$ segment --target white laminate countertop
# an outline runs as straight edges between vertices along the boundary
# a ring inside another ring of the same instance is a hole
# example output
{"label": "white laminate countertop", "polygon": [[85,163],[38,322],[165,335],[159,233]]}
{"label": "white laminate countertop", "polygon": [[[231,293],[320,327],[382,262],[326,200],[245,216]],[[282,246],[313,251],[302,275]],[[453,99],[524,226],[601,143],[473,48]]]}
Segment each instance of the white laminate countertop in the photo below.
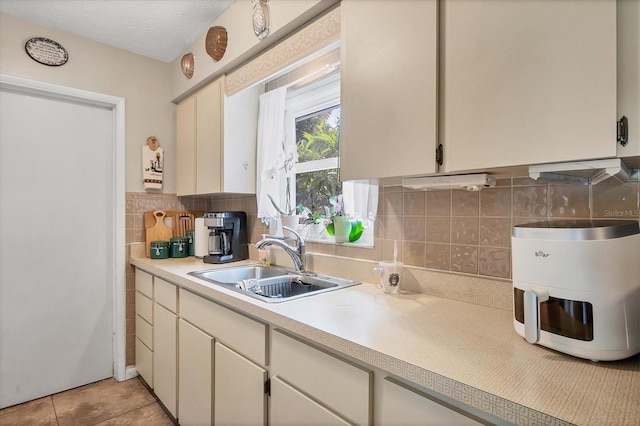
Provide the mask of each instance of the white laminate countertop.
{"label": "white laminate countertop", "polygon": [[188,275],[192,271],[255,264],[252,260],[223,265],[204,264],[201,260],[191,257],[183,259],[152,260],[147,258],[131,258],[133,265],[152,274],[256,317],[346,355],[510,422],[520,424],[640,425],[640,354],[623,361],[594,363],[527,343],[514,331],[511,312],[420,294],[387,295],[373,285],[365,283],[361,285],[281,303],[266,303]]}

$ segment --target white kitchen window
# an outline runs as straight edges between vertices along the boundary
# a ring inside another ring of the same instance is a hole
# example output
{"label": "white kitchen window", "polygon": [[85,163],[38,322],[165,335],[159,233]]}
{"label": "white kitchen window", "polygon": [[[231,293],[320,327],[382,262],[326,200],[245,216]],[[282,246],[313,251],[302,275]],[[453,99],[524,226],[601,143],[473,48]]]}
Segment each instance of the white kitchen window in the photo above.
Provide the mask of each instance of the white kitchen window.
{"label": "white kitchen window", "polygon": [[[339,172],[340,114],[340,74],[335,74],[297,89],[292,89],[288,92],[285,110],[285,143],[289,145],[296,143],[297,160],[290,181],[291,195],[297,206],[303,206],[308,209],[300,226],[303,236],[312,241],[333,242],[333,238],[328,235],[322,223],[313,223],[313,218],[328,214],[326,210],[330,205],[330,197],[345,193],[353,193],[353,184],[346,182],[341,184]],[[373,246],[373,221],[374,217],[358,215],[352,199],[350,204],[345,198],[345,207],[349,216],[363,220],[366,228],[361,238],[354,243],[360,245]]]}

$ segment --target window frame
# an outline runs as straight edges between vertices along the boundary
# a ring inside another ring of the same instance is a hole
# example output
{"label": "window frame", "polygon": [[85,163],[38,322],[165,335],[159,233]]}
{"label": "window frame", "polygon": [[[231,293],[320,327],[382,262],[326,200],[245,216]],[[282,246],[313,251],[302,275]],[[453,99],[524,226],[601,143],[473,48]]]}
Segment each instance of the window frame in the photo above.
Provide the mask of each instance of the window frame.
{"label": "window frame", "polygon": [[[340,77],[339,73],[335,73],[318,81],[288,93],[285,108],[285,143],[295,145],[297,141],[295,137],[296,133],[296,119],[302,117],[334,107],[340,107]],[[293,200],[297,200],[295,180],[297,174],[330,169],[339,169],[339,154],[338,156],[326,159],[303,162],[303,163],[296,162],[292,172],[292,176],[288,177],[290,183],[291,195]],[[308,96],[309,92],[315,92],[313,96]]]}

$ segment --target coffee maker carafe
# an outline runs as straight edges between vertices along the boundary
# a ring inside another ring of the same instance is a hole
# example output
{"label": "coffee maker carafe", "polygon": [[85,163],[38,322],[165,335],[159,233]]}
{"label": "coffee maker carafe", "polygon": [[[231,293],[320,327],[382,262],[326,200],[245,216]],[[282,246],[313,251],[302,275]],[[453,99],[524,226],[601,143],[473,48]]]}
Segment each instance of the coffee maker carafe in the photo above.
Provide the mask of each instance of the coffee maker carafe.
{"label": "coffee maker carafe", "polygon": [[208,249],[209,255],[205,256],[203,260],[206,263],[211,263],[218,264],[248,259],[248,247],[246,221],[246,216],[245,212],[232,211],[228,212],[205,213],[204,218],[204,223],[209,229],[209,240]]}

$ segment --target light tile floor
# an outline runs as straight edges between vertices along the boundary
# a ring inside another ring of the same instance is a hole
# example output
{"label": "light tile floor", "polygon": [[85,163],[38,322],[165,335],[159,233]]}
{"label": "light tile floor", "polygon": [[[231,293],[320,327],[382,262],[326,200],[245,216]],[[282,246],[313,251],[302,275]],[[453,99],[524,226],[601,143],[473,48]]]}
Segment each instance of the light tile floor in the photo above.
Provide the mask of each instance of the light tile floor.
{"label": "light tile floor", "polygon": [[0,425],[5,426],[60,425],[58,426],[77,425],[87,426],[92,425],[110,426],[119,425],[140,425],[169,426],[174,424],[152,394],[137,377],[120,383],[111,378],[56,394],[0,410]]}

